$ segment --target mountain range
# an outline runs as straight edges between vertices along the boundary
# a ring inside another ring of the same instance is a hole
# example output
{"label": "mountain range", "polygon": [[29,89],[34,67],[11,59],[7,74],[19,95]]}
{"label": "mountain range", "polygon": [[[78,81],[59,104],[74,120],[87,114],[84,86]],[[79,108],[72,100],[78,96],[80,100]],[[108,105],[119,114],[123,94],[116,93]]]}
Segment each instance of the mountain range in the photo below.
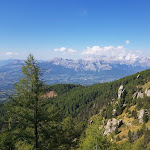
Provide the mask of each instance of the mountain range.
{"label": "mountain range", "polygon": [[[136,57],[137,58],[132,58],[126,56],[125,58],[117,59],[114,57],[102,57],[100,58],[92,57],[76,60],[66,59],[60,58],[56,58],[46,61],[39,60],[39,64],[43,73],[43,78],[47,85],[48,84],[69,83],[86,85],[90,85],[98,83],[108,82],[116,80],[123,77],[128,76],[133,74],[150,68],[150,59],[146,58],[142,58]],[[13,84],[18,81],[19,77],[21,77],[21,68],[24,62],[24,60],[1,60],[0,63],[0,89],[1,93],[0,94],[2,99],[2,93],[11,88],[12,88]]]}

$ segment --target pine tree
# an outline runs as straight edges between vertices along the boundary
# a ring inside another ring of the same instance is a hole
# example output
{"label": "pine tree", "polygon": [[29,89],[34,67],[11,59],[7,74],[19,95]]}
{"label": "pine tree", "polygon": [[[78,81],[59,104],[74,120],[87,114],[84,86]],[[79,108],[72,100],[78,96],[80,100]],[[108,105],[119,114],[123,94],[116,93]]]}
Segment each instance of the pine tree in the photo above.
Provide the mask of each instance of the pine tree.
{"label": "pine tree", "polygon": [[20,79],[19,83],[15,84],[16,94],[13,98],[13,99],[10,106],[10,111],[12,119],[12,129],[16,128],[16,132],[20,142],[20,140],[27,141],[27,143],[34,143],[35,149],[39,149],[39,133],[38,129],[40,125],[41,118],[40,114],[42,114],[40,106],[41,106],[42,102],[40,99],[44,85],[44,84],[41,78],[42,76],[39,65],[38,64],[35,60],[33,56],[30,54],[22,68],[23,77],[24,78]]}
{"label": "pine tree", "polygon": [[115,134],[118,134],[119,133],[118,129],[118,125],[115,130]]}
{"label": "pine tree", "polygon": [[77,140],[73,141],[81,134],[79,130],[74,128],[74,124],[72,124],[72,120],[68,119],[63,120],[62,115],[60,115],[60,110],[53,104],[54,102],[48,99],[44,99],[43,97],[45,86],[42,80],[42,74],[39,66],[32,55],[30,55],[22,68],[23,77],[19,81],[19,82],[15,84],[15,88],[16,92],[11,98],[10,102],[8,102],[7,107],[8,111],[6,112],[7,116],[6,124],[1,131],[0,138],[0,148],[3,150],[7,149],[30,150],[38,150],[49,149],[53,150],[60,149],[68,149],[73,146],[73,147],[77,144]]}
{"label": "pine tree", "polygon": [[132,143],[133,139],[132,133],[129,129],[128,133],[128,137],[129,143]]}
{"label": "pine tree", "polygon": [[144,123],[147,123],[149,119],[148,115],[145,113],[144,112],[143,119]]}

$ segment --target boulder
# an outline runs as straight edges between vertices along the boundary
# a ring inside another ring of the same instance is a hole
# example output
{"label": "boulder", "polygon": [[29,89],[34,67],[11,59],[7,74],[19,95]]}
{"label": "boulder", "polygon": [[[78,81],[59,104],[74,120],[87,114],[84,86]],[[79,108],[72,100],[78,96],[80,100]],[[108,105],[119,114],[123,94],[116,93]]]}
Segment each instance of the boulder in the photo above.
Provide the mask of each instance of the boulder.
{"label": "boulder", "polygon": [[133,136],[133,140],[134,142],[138,140],[139,137],[138,136],[137,132],[134,132]]}
{"label": "boulder", "polygon": [[144,93],[138,92],[137,96],[137,100],[139,98],[143,98],[144,97]]}
{"label": "boulder", "polygon": [[90,120],[90,123],[88,124],[92,125],[93,121],[94,120]]}
{"label": "boulder", "polygon": [[136,91],[133,95],[133,100],[135,98],[139,99],[137,98],[143,98],[144,96],[144,92],[143,94],[140,90],[140,92]]}
{"label": "boulder", "polygon": [[111,119],[109,119],[106,125],[104,134],[107,135],[108,135],[114,131],[115,131],[116,127],[120,127],[121,126],[123,122],[122,123],[122,119],[116,120],[118,119],[113,118]]}
{"label": "boulder", "polygon": [[117,113],[116,109],[113,109],[112,114],[112,115],[116,115],[116,111]]}
{"label": "boulder", "polygon": [[99,130],[103,129],[103,125],[102,124],[99,128]]}
{"label": "boulder", "polygon": [[146,96],[150,97],[150,89],[146,88],[145,92]]}
{"label": "boulder", "polygon": [[118,99],[120,99],[124,91],[123,86],[124,85],[120,85],[119,89],[118,90]]}
{"label": "boulder", "polygon": [[124,109],[127,105],[128,104],[123,104]]}
{"label": "boulder", "polygon": [[145,111],[144,109],[141,109],[140,112],[138,119],[139,119],[139,123],[143,123],[143,118]]}
{"label": "boulder", "polygon": [[137,80],[140,76],[140,75],[139,73],[137,76]]}

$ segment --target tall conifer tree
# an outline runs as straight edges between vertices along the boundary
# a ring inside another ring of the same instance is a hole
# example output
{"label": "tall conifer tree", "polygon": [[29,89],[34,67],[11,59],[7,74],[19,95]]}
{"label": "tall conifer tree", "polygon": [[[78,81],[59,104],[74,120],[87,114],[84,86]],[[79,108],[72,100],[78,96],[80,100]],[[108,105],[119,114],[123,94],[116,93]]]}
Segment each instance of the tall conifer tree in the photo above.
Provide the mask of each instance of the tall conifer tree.
{"label": "tall conifer tree", "polygon": [[40,99],[44,85],[41,78],[42,76],[39,65],[38,64],[35,60],[33,56],[30,54],[22,68],[23,78],[20,79],[19,83],[15,84],[16,91],[16,95],[14,96],[11,104],[12,108],[10,111],[12,115],[11,124],[13,129],[15,128],[18,130],[14,133],[18,136],[19,140],[27,141],[27,143],[34,143],[35,150],[39,148],[39,129],[41,118],[41,116],[43,112],[41,112],[41,106],[42,102]]}

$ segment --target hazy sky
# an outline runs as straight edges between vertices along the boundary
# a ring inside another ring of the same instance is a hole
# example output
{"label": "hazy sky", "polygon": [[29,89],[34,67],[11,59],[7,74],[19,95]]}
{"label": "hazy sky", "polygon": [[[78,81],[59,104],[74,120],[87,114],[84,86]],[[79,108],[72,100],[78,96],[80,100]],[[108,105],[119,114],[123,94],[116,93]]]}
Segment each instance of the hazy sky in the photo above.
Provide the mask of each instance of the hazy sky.
{"label": "hazy sky", "polygon": [[19,58],[26,58],[29,53],[32,53],[38,59],[45,59],[45,60],[57,57],[76,59],[91,55],[102,56],[115,56],[119,53],[130,54],[134,57],[140,56],[144,56],[150,57],[150,0],[0,0],[0,59]]}

